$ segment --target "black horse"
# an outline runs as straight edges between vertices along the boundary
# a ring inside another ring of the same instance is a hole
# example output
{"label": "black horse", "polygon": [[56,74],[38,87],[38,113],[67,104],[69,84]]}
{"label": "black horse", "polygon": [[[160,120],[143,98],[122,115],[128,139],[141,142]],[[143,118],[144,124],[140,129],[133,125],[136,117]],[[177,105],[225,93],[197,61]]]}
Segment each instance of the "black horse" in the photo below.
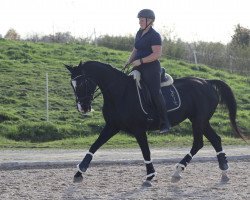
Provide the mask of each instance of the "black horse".
{"label": "black horse", "polygon": [[[106,123],[98,138],[93,144],[84,158],[78,166],[78,171],[74,177],[74,182],[83,180],[82,173],[86,171],[92,159],[94,153],[113,136],[121,130],[134,135],[141,149],[146,166],[147,174],[145,183],[149,183],[156,174],[151,160],[149,147],[146,132],[149,130],[158,130],[159,126],[157,115],[152,115],[153,117],[149,122],[149,117],[143,111],[139,102],[137,91],[133,78],[107,64],[94,61],[80,63],[77,67],[66,66],[71,74],[72,85],[76,96],[77,109],[81,112],[87,112],[91,110],[91,101],[98,85],[102,93],[104,101],[103,108],[103,115]],[[168,114],[171,126],[177,125],[188,118],[192,122],[193,138],[193,144],[190,151],[176,166],[176,170],[172,177],[175,180],[180,180],[180,171],[183,171],[192,158],[203,146],[203,134],[209,140],[216,151],[220,169],[225,173],[228,168],[227,160],[221,144],[221,139],[211,126],[209,121],[216,109],[219,103],[225,104],[229,111],[229,116],[232,127],[237,134],[242,137],[236,123],[236,101],[232,91],[228,85],[222,81],[218,80],[206,80],[199,78],[187,77],[174,80],[174,84],[178,91],[182,102],[180,108]],[[223,177],[227,179],[226,174]]]}

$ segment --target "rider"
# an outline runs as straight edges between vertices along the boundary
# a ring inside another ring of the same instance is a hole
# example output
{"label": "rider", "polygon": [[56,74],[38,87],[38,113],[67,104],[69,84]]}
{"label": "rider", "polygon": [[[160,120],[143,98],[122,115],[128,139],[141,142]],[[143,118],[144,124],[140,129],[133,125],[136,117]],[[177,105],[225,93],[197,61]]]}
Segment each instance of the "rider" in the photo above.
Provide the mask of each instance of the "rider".
{"label": "rider", "polygon": [[148,87],[150,91],[152,98],[154,104],[159,114],[160,122],[160,133],[164,133],[170,130],[170,126],[167,115],[167,111],[165,103],[163,96],[161,92],[160,83],[161,68],[160,63],[158,59],[160,58],[162,51],[162,43],[160,34],[153,29],[152,27],[155,19],[155,15],[153,11],[149,9],[144,9],[139,12],[137,16],[139,19],[140,28],[136,35],[135,40],[134,47],[127,63],[127,65],[132,64],[133,68],[141,72],[142,79],[144,80]]}

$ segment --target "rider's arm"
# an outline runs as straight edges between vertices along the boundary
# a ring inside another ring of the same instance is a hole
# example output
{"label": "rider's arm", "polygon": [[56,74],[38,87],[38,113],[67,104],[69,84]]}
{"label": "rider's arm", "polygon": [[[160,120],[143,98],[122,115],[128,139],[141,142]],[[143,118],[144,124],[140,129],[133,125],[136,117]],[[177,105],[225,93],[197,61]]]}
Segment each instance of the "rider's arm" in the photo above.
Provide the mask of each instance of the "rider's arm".
{"label": "rider's arm", "polygon": [[162,51],[162,46],[160,45],[155,45],[150,48],[152,48],[152,52],[149,56],[136,60],[135,59],[132,63],[133,66],[138,66],[144,63],[147,63],[152,62],[159,59],[161,57]]}
{"label": "rider's arm", "polygon": [[130,56],[128,62],[127,60],[127,64],[129,64],[133,62],[136,55],[137,50],[138,49],[134,48],[133,49]]}
{"label": "rider's arm", "polygon": [[152,62],[159,59],[161,57],[162,53],[162,46],[160,45],[155,45],[151,47],[152,49],[152,53],[148,56],[141,59],[142,64],[143,63],[147,63]]}

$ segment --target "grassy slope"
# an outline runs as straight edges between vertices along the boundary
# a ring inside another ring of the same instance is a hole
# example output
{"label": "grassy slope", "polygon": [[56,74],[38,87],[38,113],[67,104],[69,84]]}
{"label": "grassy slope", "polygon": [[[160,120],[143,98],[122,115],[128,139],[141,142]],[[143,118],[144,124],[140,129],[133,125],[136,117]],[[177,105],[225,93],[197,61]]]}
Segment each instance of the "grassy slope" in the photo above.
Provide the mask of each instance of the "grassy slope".
{"label": "grassy slope", "polygon": [[[101,116],[102,97],[99,97],[93,104],[96,111],[91,116],[83,118],[75,109],[74,98],[69,82],[69,77],[68,73],[63,66],[63,63],[77,65],[79,61],[96,60],[110,64],[118,68],[122,68],[130,52],[117,51],[95,46],[78,44],[52,44],[20,42],[0,40],[0,134],[0,146],[19,146],[34,146],[35,143],[18,143],[5,139],[7,133],[17,132],[22,124],[37,123],[46,121],[45,102],[45,73],[49,73],[50,122],[65,133],[68,137],[85,136],[91,133],[97,133],[101,128],[103,124],[102,114]],[[224,71],[212,69],[205,66],[197,66],[178,61],[162,59],[162,64],[173,77],[194,76],[212,79],[221,79],[227,82],[232,88],[235,94],[238,104],[238,120],[245,133],[249,134],[250,127],[249,123],[250,117],[250,94],[249,79],[244,76],[235,75]],[[232,132],[229,123],[227,112],[223,112],[219,107],[213,118],[212,122],[219,133],[230,136]],[[190,134],[190,123],[186,121],[172,130],[172,133],[179,135],[185,133]],[[57,142],[43,143],[43,145],[53,145],[57,146],[61,141]],[[188,138],[180,139],[180,141],[191,140],[190,136],[185,136]],[[161,139],[151,143],[162,143],[161,136],[157,136]],[[68,139],[68,144],[74,144],[73,139]],[[157,137],[150,137],[152,141]],[[114,140],[122,140],[120,138]],[[60,146],[68,146],[66,144]],[[38,146],[42,144],[36,144]]]}

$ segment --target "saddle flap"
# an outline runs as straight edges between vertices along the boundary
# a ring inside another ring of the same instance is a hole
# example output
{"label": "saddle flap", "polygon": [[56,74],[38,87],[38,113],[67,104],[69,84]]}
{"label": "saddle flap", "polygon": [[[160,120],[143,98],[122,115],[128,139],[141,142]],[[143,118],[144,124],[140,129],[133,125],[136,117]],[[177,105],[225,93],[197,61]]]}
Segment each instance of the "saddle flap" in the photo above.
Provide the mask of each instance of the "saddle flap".
{"label": "saddle flap", "polygon": [[[164,68],[161,69],[164,69],[164,70],[162,70],[161,79],[161,87],[163,87],[167,86],[172,85],[174,81],[170,74],[165,73],[165,70]],[[136,82],[136,84],[141,90],[142,88],[140,84],[141,77],[141,73],[137,70],[133,70],[129,75],[134,77],[133,78]]]}
{"label": "saddle flap", "polygon": [[[163,96],[165,100],[166,105],[168,112],[174,111],[175,110],[179,108],[181,104],[181,100],[179,94],[177,90],[173,84],[173,79],[169,74],[165,73],[165,70],[163,70],[161,76],[161,89]],[[138,70],[134,70],[128,75],[132,76],[136,83],[137,90],[141,107],[145,114],[149,114],[144,110],[143,105],[143,101],[147,106],[152,106],[151,96],[145,84],[141,83],[140,82],[141,78],[141,74]],[[140,91],[137,89],[140,88]]]}

